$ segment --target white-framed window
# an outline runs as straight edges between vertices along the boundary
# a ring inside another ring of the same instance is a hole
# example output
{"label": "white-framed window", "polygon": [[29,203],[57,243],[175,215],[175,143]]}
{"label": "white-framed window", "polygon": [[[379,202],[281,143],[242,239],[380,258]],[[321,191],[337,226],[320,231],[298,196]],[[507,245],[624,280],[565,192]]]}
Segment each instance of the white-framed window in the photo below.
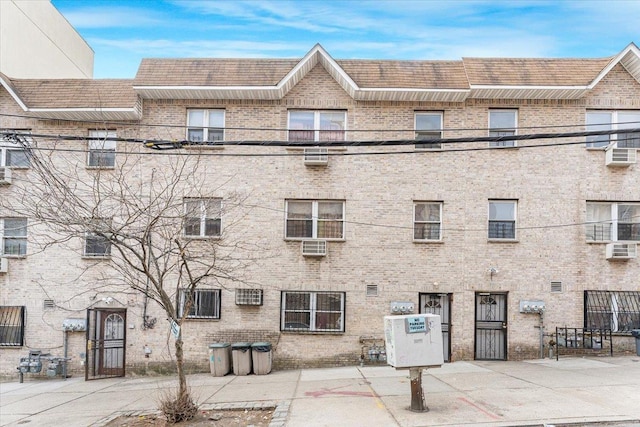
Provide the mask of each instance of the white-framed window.
{"label": "white-framed window", "polygon": [[111,243],[109,239],[104,236],[104,232],[109,230],[111,221],[108,219],[95,219],[91,221],[92,225],[85,233],[84,240],[83,257],[94,257],[98,258],[103,257],[111,257]]}
{"label": "white-framed window", "polygon": [[625,132],[625,129],[640,128],[640,111],[594,111],[586,111],[586,131],[620,130],[619,132],[609,135],[604,135],[586,136],[586,148],[597,148],[606,147],[613,142],[619,148],[633,148],[640,149],[640,133],[633,133]]}
{"label": "white-framed window", "polygon": [[[424,140],[442,139],[443,117],[443,112],[415,112],[415,141]],[[421,149],[440,149],[442,144],[438,143],[416,143],[414,148]]]}
{"label": "white-framed window", "polygon": [[189,109],[187,112],[187,140],[194,142],[207,142],[224,141],[225,109]]}
{"label": "white-framed window", "polygon": [[7,256],[24,256],[27,252],[27,218],[0,218],[0,235],[2,242],[2,250],[1,254]]}
{"label": "white-framed window", "polygon": [[489,207],[488,234],[488,239],[505,240],[514,240],[516,236],[517,201],[513,200],[489,200]]}
{"label": "white-framed window", "polygon": [[24,346],[25,311],[25,306],[0,306],[0,347],[7,347]]}
{"label": "white-framed window", "polygon": [[281,330],[286,331],[331,332],[344,332],[345,328],[344,320],[345,308],[345,292],[317,292],[295,291],[283,291],[281,297]]}
{"label": "white-framed window", "polygon": [[188,198],[184,200],[185,219],[184,220],[184,237],[197,238],[220,237],[221,233],[221,221],[222,199],[218,198]]}
{"label": "white-framed window", "polygon": [[[517,134],[517,110],[509,109],[489,109],[489,137],[497,137],[512,136]],[[515,140],[503,140],[501,141],[491,141],[489,144],[490,147],[515,147],[516,143]]]}
{"label": "white-framed window", "polygon": [[330,239],[338,240],[344,238],[345,202],[332,200],[286,200],[286,217],[285,238],[292,239],[302,239],[307,238]]}
{"label": "white-framed window", "polygon": [[586,240],[594,242],[605,241],[640,241],[640,202],[592,202],[588,201],[586,205]]}
{"label": "white-framed window", "polygon": [[116,138],[116,130],[90,130],[89,133],[87,166],[93,168],[113,168],[115,165],[116,141],[111,138]]}
{"label": "white-framed window", "polygon": [[220,289],[197,289],[191,292],[180,288],[178,296],[178,316],[181,318],[188,303],[190,306],[186,318],[197,319],[220,319],[221,299],[221,293]]}
{"label": "white-framed window", "polygon": [[320,111],[298,110],[290,110],[289,113],[288,141],[344,141],[346,128],[346,111]]}
{"label": "white-framed window", "polygon": [[[31,130],[18,129],[14,130],[3,130],[5,133],[0,140],[0,167],[23,168],[30,168],[30,157],[28,152],[23,145],[13,139],[9,132],[14,132],[22,135],[29,134]],[[26,142],[31,143],[30,138],[25,137]]]}
{"label": "white-framed window", "polygon": [[441,222],[442,214],[442,202],[414,202],[414,240],[419,241],[440,241],[442,238],[442,226]]}

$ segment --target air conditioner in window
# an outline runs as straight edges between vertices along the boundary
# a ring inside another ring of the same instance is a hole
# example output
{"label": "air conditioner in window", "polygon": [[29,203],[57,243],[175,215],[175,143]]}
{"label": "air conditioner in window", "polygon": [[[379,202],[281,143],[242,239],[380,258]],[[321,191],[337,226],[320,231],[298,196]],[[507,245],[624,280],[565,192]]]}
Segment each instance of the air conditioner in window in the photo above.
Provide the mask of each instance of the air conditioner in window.
{"label": "air conditioner in window", "polygon": [[637,257],[637,243],[610,243],[606,245],[606,259],[613,260],[626,260],[633,259]]}
{"label": "air conditioner in window", "polygon": [[627,167],[637,162],[637,150],[634,148],[619,148],[611,147],[606,150],[606,165],[614,167]]}
{"label": "air conditioner in window", "polygon": [[12,178],[12,169],[7,167],[0,167],[0,185],[7,185],[11,184]]}
{"label": "air conditioner in window", "polygon": [[0,274],[9,272],[8,271],[8,259],[6,258],[0,258]]}
{"label": "air conditioner in window", "polygon": [[305,165],[327,165],[328,161],[328,148],[318,147],[309,147],[304,149],[304,161]]}
{"label": "air conditioner in window", "polygon": [[305,256],[325,256],[326,254],[327,242],[324,240],[302,240],[302,254]]}

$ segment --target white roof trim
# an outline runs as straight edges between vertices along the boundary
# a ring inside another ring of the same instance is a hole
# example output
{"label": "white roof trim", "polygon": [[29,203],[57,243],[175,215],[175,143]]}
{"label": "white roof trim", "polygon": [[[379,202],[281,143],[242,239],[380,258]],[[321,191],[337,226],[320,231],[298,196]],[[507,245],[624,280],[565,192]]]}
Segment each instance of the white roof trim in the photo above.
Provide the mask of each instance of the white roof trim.
{"label": "white roof trim", "polygon": [[[590,89],[596,86],[616,65],[621,62],[624,57],[628,54],[632,54],[639,58],[640,58],[640,49],[632,42],[609,63],[600,73],[588,87]],[[640,81],[640,75],[634,76],[636,80]]]}
{"label": "white roof trim", "polygon": [[1,75],[0,77],[0,82],[2,85],[16,102],[25,112],[28,111],[28,107],[26,105],[13,89],[12,85],[7,82]]}
{"label": "white roof trim", "polygon": [[515,85],[511,86],[507,85],[470,85],[471,90],[478,89],[487,90],[547,90],[551,91],[556,90],[584,90],[591,88],[588,86],[531,86]]}

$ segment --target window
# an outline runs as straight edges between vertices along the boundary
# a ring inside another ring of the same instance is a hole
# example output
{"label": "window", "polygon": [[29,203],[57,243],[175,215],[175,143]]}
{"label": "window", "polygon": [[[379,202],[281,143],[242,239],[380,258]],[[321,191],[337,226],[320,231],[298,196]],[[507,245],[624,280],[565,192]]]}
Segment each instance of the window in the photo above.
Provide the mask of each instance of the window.
{"label": "window", "polygon": [[2,239],[2,254],[12,256],[22,256],[26,255],[27,245],[27,218],[0,218],[0,236]]}
{"label": "window", "polygon": [[289,132],[288,137],[289,141],[345,141],[346,117],[346,112],[342,111],[289,111]]}
{"label": "window", "polygon": [[634,329],[640,329],[640,291],[584,291],[584,313],[585,317],[584,324],[585,329],[609,329],[613,332],[629,332]]}
{"label": "window", "polygon": [[590,148],[603,147],[607,147],[610,143],[614,143],[619,148],[635,148],[640,149],[640,133],[635,133],[625,132],[625,129],[640,128],[640,111],[587,111],[586,116],[586,131],[620,130],[617,134],[603,135],[587,136],[586,143],[586,147]]}
{"label": "window", "polygon": [[620,202],[587,202],[586,211],[586,237],[587,241],[640,241],[640,203]]}
{"label": "window", "polygon": [[[417,140],[425,140],[442,139],[442,132],[443,112],[436,112],[434,113],[415,113],[415,129],[416,133],[415,138]],[[416,143],[414,148],[423,149],[441,149],[441,143]]]}
{"label": "window", "polygon": [[180,288],[178,298],[178,316],[182,318],[186,306],[190,303],[190,307],[186,317],[196,319],[220,319],[221,293],[220,289],[195,290],[191,292]]}
{"label": "window", "polygon": [[187,140],[194,142],[212,142],[224,140],[224,132],[225,110],[219,109],[192,109],[188,110],[187,125]]}
{"label": "window", "polygon": [[283,292],[281,306],[281,330],[309,331],[314,332],[344,332],[345,293],[341,292]]}
{"label": "window", "polygon": [[111,254],[111,243],[109,239],[104,236],[104,233],[109,231],[111,226],[111,221],[107,219],[94,219],[90,228],[85,234],[83,256],[88,257],[109,257]]}
{"label": "window", "polygon": [[438,202],[416,202],[414,205],[414,240],[435,241],[441,240],[441,225],[442,203]]}
{"label": "window", "polygon": [[212,198],[210,199],[185,199],[184,206],[185,206],[184,237],[219,237],[221,234],[221,219],[222,199]]}
{"label": "window", "polygon": [[488,239],[515,239],[516,213],[517,201],[499,200],[494,200],[489,202],[489,211],[488,234]]}
{"label": "window", "polygon": [[[18,142],[9,134],[4,134],[0,140],[0,167],[27,168],[30,166],[30,157],[27,149],[23,145]],[[3,132],[10,132],[15,131],[16,133],[24,135],[31,132],[28,130],[3,130]],[[26,137],[24,139],[25,143],[30,143],[30,139]]]}
{"label": "window", "polygon": [[317,201],[295,200],[288,200],[286,203],[286,238],[308,238],[331,239],[344,239],[344,201]]}
{"label": "window", "polygon": [[88,159],[88,166],[96,168],[113,168],[115,164],[116,141],[108,138],[116,138],[116,132],[113,130],[90,130],[89,135],[90,139],[88,144],[89,148]]}
{"label": "window", "polygon": [[25,319],[24,314],[25,310],[25,306],[0,306],[0,346],[24,346],[24,329]]}
{"label": "window", "polygon": [[[517,121],[517,110],[489,110],[489,137],[499,137],[516,135]],[[493,141],[489,143],[489,147],[513,147],[516,145],[514,140],[503,140],[501,141]]]}

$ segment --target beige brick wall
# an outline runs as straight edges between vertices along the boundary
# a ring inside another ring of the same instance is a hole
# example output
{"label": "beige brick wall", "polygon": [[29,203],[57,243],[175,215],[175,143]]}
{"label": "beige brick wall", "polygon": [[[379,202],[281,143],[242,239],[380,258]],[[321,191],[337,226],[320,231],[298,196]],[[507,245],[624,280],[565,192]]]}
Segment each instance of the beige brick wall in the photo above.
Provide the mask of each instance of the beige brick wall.
{"label": "beige brick wall", "polygon": [[[413,147],[347,147],[344,153],[382,152],[386,155],[332,156],[326,167],[306,167],[296,151],[278,147],[227,147],[215,150],[183,150],[193,155],[203,152],[197,183],[209,195],[228,199],[234,193],[245,199],[222,219],[228,238],[261,245],[258,258],[238,272],[250,284],[224,283],[220,321],[188,321],[184,326],[186,358],[193,369],[207,369],[207,347],[210,342],[269,341],[274,345],[274,363],[278,368],[359,363],[362,336],[383,339],[382,320],[392,301],[418,302],[419,292],[453,293],[451,347],[453,360],[474,359],[475,292],[508,292],[508,359],[538,357],[538,316],[519,314],[518,305],[521,299],[543,299],[547,305],[544,321],[548,332],[558,326],[581,327],[583,320],[583,290],[639,290],[640,260],[606,262],[603,244],[585,244],[583,223],[586,215],[586,200],[640,201],[640,175],[637,164],[628,168],[606,168],[602,150],[586,150],[582,144],[554,147],[454,152],[409,152]],[[286,131],[266,131],[259,128],[286,129],[288,109],[339,109],[347,111],[348,138],[357,140],[413,138],[414,111],[444,111],[445,137],[486,136],[488,124],[488,108],[517,108],[520,127],[549,127],[545,132],[580,131],[586,108],[640,109],[640,85],[619,65],[585,98],[577,100],[471,100],[461,103],[362,102],[351,99],[319,65],[283,99],[275,101],[145,100],[142,123],[116,127],[118,136],[155,139],[183,140],[187,108],[225,108],[227,128],[255,128],[249,131],[228,129],[226,140],[285,140]],[[110,274],[107,261],[94,266],[82,258],[79,238],[38,253],[36,236],[45,229],[34,224],[30,229],[30,255],[22,259],[10,259],[10,272],[0,276],[0,305],[26,305],[26,347],[1,351],[0,372],[10,375],[29,348],[41,348],[57,355],[63,352],[62,320],[69,317],[84,317],[88,307],[105,307],[102,297],[115,297],[110,306],[127,307],[127,365],[136,371],[167,369],[173,359],[173,341],[165,314],[151,301],[146,313],[157,320],[153,329],[143,329],[144,297],[112,285],[96,288],[103,274]],[[298,241],[284,240],[284,202],[288,198],[346,200],[346,240],[328,243],[328,255],[322,259],[303,258]],[[346,292],[345,332],[340,334],[306,334],[280,332],[280,296],[284,290],[322,290]],[[518,201],[518,242],[487,242],[488,199],[514,199]],[[413,243],[412,236],[413,201],[443,201],[443,241],[439,243]],[[120,142],[117,149],[131,151],[127,178],[134,188],[146,188],[153,175],[166,171],[171,157]],[[85,136],[92,125],[78,122],[32,120],[2,115],[1,128],[31,128],[37,134]],[[235,287],[256,287],[264,290],[264,304],[258,308],[234,305]],[[85,340],[81,333],[71,333],[69,339],[70,371],[81,374]],[[56,153],[60,167],[67,168],[86,162],[84,153]],[[0,111],[4,114],[23,114],[3,89],[0,93]],[[85,142],[58,141],[57,148],[84,150]],[[0,187],[0,195],[5,201],[17,197],[16,187]],[[185,182],[182,190],[186,196],[197,192],[193,182]],[[563,293],[550,293],[550,282],[562,281]],[[366,297],[366,285],[378,285],[378,296]],[[51,147],[55,141],[39,137],[38,148]],[[484,147],[486,143],[453,144],[453,148]],[[53,299],[58,307],[44,310],[43,299]],[[518,145],[561,142],[553,139],[522,142]],[[17,178],[28,181],[31,171],[16,171]],[[632,341],[622,338],[617,349],[631,348]],[[233,157],[247,152],[280,156]],[[95,173],[80,167],[80,175],[87,180]],[[148,359],[143,356],[145,344],[153,350]],[[491,277],[487,270],[497,266],[499,273]],[[204,285],[218,289],[221,285],[211,282]]]}

